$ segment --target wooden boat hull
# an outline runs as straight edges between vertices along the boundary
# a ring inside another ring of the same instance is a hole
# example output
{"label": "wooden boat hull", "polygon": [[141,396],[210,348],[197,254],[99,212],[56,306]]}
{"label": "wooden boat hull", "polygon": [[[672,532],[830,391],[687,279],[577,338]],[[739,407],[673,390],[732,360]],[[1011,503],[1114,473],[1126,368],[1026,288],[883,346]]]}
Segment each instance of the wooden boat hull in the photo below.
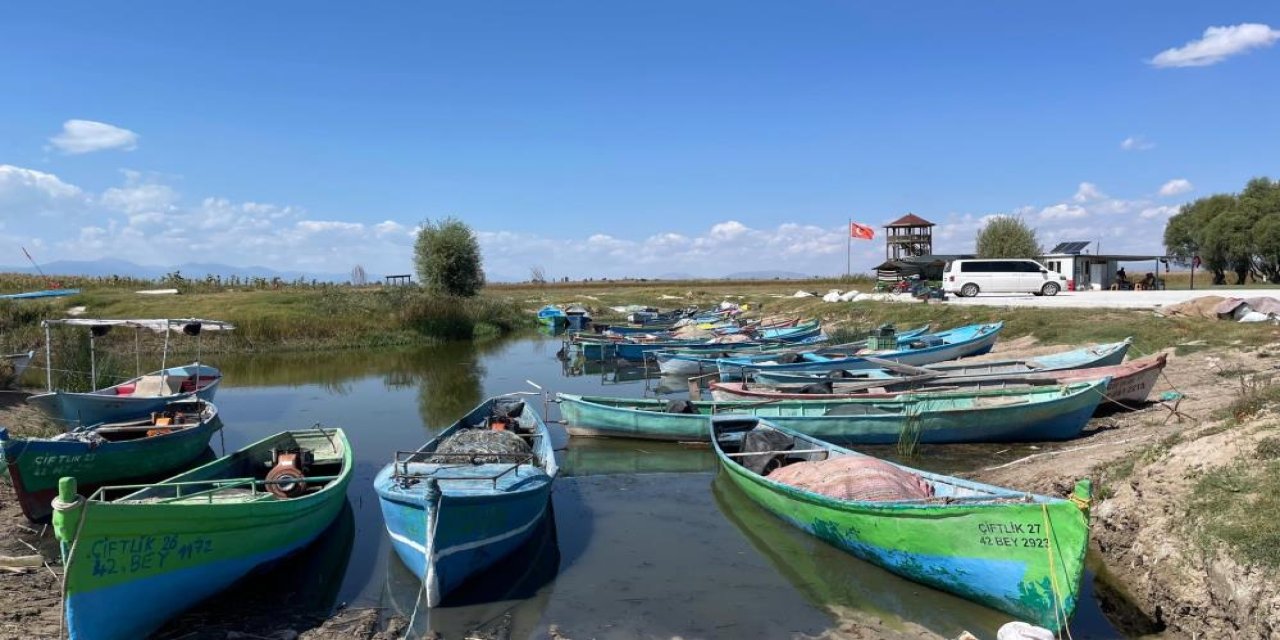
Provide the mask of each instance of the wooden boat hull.
{"label": "wooden boat hull", "polygon": [[[1091,496],[1087,480],[1077,486],[1075,501],[1027,494],[897,466],[928,479],[939,495],[953,495],[961,498],[949,504],[940,500],[872,502],[836,499],[768,479],[745,468],[721,449],[718,439],[712,439],[722,470],[749,498],[784,521],[858,557],[917,582],[948,591],[1057,632],[1069,620],[1077,604],[1088,541],[1088,501]],[[830,449],[833,455],[862,455],[785,430],[797,438],[796,449]],[[732,416],[714,418],[716,433],[723,433],[721,425],[735,422]],[[988,495],[1010,501],[966,499]]]}
{"label": "wooden boat hull", "polygon": [[[920,348],[867,354],[879,359],[919,366],[984,354],[990,351],[997,339],[1003,322],[958,329],[933,335],[949,339],[948,333],[956,336],[955,340],[938,345]],[[821,361],[808,361],[789,364],[768,364],[760,362],[745,362],[724,358],[717,363],[722,381],[740,380],[744,374],[753,374],[757,371],[776,372],[792,372],[796,371],[817,372],[830,370],[880,368],[879,366],[859,356]]]}
{"label": "wooden boat hull", "polygon": [[[923,365],[924,368],[946,377],[970,377],[1027,374],[1114,366],[1122,363],[1132,343],[1131,338],[1121,342],[1103,344],[1028,358],[983,361],[979,362],[964,360]],[[751,377],[754,381],[769,385],[808,384],[827,378],[831,372],[841,370],[791,371],[774,371],[754,370]],[[865,378],[892,378],[901,375],[888,370],[867,368],[847,371]]]}
{"label": "wooden boat hull", "polygon": [[720,403],[698,402],[689,403],[697,413],[665,413],[666,402],[658,400],[587,397],[559,393],[559,408],[571,435],[686,441],[708,441],[708,417],[715,413],[738,413],[761,417],[801,433],[835,443],[866,444],[894,444],[906,436],[922,443],[1022,442],[1071,439],[1079,435],[1099,404],[1109,379],[1104,378],[1089,382],[1029,390],[980,392],[939,398],[920,394],[902,394],[893,398],[822,401],[797,401]]}
{"label": "wooden boat hull", "polygon": [[[155,485],[115,501],[84,500],[60,494],[64,506],[54,509],[53,526],[62,545],[66,575],[66,620],[70,640],[132,640],[148,636],[173,616],[229,586],[259,566],[278,560],[306,546],[331,524],[344,506],[352,465],[350,447],[341,429],[287,432],[320,442],[330,439],[342,471],[316,492],[292,499],[212,500],[195,495],[168,502],[148,498],[149,493],[173,484]],[[274,436],[243,450],[170,479],[167,483],[221,479],[220,473],[236,456],[246,451],[269,454],[261,445],[271,446]]]}
{"label": "wooden boat hull", "polygon": [[904,393],[935,394],[963,393],[976,389],[991,389],[1006,385],[1011,388],[1041,385],[1058,385],[1110,378],[1110,382],[1106,389],[1104,402],[1145,403],[1166,364],[1167,355],[1162,355],[1114,366],[1006,376],[943,377],[917,383],[897,382],[887,378],[881,386],[842,394],[839,381],[834,386],[834,392],[830,394],[805,394],[767,386],[747,384],[741,382],[711,383],[710,388],[714,400],[721,402],[727,401],[820,400],[895,397]]}
{"label": "wooden boat hull", "polygon": [[57,494],[58,480],[63,477],[75,477],[82,490],[91,491],[107,483],[120,483],[138,479],[151,478],[178,470],[195,460],[205,451],[211,438],[222,426],[215,407],[211,403],[198,424],[168,434],[115,442],[90,443],[76,440],[62,441],[46,439],[9,438],[6,431],[0,427],[0,456],[7,468],[24,515],[34,522],[46,522],[52,514],[51,502]]}
{"label": "wooden boat hull", "polygon": [[[423,582],[428,606],[435,607],[450,592],[523,545],[550,511],[550,493],[558,471],[549,431],[532,406],[526,403],[522,412],[530,416],[537,439],[533,447],[539,464],[513,465],[509,463],[484,464],[441,470],[430,475],[438,489],[426,488],[427,481],[404,485],[396,480],[396,463],[385,466],[373,480],[387,531],[399,559]],[[463,427],[483,421],[495,399],[488,400],[418,451],[431,451],[439,440]]]}
{"label": "wooden boat hull", "polygon": [[195,364],[182,367],[174,367],[167,370],[174,378],[194,376],[198,370],[202,386],[196,391],[150,396],[118,395],[109,391],[136,381],[136,379],[105,389],[101,392],[77,393],[58,391],[30,396],[26,401],[48,415],[60,421],[69,429],[79,425],[91,425],[107,422],[116,422],[139,418],[160,410],[169,403],[194,397],[206,401],[213,400],[221,380],[221,373],[216,368]]}

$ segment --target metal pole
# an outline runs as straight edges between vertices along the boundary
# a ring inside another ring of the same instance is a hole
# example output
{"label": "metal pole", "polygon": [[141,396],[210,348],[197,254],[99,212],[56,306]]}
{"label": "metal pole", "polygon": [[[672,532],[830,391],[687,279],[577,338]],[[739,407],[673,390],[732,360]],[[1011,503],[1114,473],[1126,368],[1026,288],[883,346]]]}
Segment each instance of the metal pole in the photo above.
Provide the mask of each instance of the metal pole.
{"label": "metal pole", "polygon": [[44,321],[45,339],[46,373],[47,392],[53,393],[52,384],[52,373],[51,350],[51,338],[50,325]]}
{"label": "metal pole", "polygon": [[135,377],[141,377],[140,356],[140,327],[135,327]]}
{"label": "metal pole", "polygon": [[849,223],[846,229],[847,241],[847,257],[846,276],[847,278],[851,276],[851,251],[852,229],[852,220],[850,217]]}
{"label": "metal pole", "polygon": [[91,328],[90,335],[91,363],[91,390],[97,390],[96,377],[96,339]]}
{"label": "metal pole", "polygon": [[171,324],[167,318],[164,322],[164,332],[165,336],[162,354],[162,362],[161,371],[162,385],[166,385],[167,389],[167,355],[169,346],[170,336],[169,325]]}

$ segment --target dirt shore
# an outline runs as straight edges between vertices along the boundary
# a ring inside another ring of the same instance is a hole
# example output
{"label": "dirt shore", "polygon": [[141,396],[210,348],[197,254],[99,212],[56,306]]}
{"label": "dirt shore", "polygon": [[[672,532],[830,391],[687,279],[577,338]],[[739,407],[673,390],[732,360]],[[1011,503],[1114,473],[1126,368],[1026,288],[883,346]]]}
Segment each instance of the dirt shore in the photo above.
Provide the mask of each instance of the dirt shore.
{"label": "dirt shore", "polygon": [[[1198,351],[1191,345],[1171,353],[1165,375],[1152,397],[1174,390],[1183,396],[1177,401],[1151,403],[1135,411],[1111,411],[1094,418],[1084,436],[1066,443],[1011,445],[995,454],[989,467],[964,474],[984,482],[1052,495],[1066,495],[1079,477],[1092,477],[1095,483],[1092,544],[1105,564],[1106,590],[1130,612],[1112,619],[1128,635],[1153,634],[1170,637],[1268,637],[1280,630],[1280,600],[1273,575],[1214,546],[1207,548],[1191,539],[1183,522],[1198,478],[1249,455],[1260,441],[1280,433],[1280,426],[1268,411],[1227,426],[1217,416],[1237,398],[1238,378],[1280,367],[1280,345]],[[19,556],[40,553],[49,563],[14,572],[0,570],[0,638],[58,638],[60,629],[58,552],[52,533],[27,522],[20,514],[7,481],[0,483],[0,555]],[[220,606],[215,603],[168,626],[162,637],[181,640],[254,638],[329,640],[339,638],[376,639],[400,637],[403,621],[386,624],[375,609],[351,609],[333,615],[278,616],[269,611],[234,611],[217,619],[235,621],[233,628],[224,623],[206,625],[203,618]],[[855,615],[841,618],[825,638],[877,638],[887,633],[874,622]],[[16,428],[36,420],[17,395],[6,393],[0,401],[0,424]],[[991,358],[1044,353],[1062,349],[1025,337],[1004,342]],[[928,631],[911,629],[894,637],[929,638]]]}

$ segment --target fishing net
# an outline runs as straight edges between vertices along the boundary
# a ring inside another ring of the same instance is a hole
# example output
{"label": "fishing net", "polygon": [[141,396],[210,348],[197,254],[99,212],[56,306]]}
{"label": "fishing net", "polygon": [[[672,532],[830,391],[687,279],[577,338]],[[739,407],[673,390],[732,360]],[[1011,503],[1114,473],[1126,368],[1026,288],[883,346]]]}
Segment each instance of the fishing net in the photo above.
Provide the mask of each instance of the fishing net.
{"label": "fishing net", "polygon": [[829,380],[806,385],[796,390],[796,393],[802,394],[823,395],[829,395],[833,393],[833,383]]}
{"label": "fishing net", "polygon": [[80,442],[96,446],[108,441],[95,431],[89,430],[77,430],[60,434],[51,438],[53,441],[76,442]]}
{"label": "fishing net", "polygon": [[876,501],[890,501],[932,498],[933,488],[924,478],[874,458],[859,456],[840,456],[822,461],[794,463],[768,473],[769,479],[784,483],[798,488],[841,500]]}
{"label": "fishing net", "polygon": [[[744,454],[760,452],[773,452],[791,450],[794,445],[794,438],[783,433],[770,429],[754,429],[744,434],[741,449]],[[766,474],[780,465],[782,454],[744,455],[739,458],[738,462],[748,469],[758,474]]]}
{"label": "fishing net", "polygon": [[[479,464],[505,462],[515,462],[515,456],[529,456],[532,452],[530,446],[519,436],[511,431],[487,429],[461,429],[440,442],[435,451],[438,454],[472,454],[470,461]],[[458,455],[435,455],[427,460],[431,463],[460,463]]]}

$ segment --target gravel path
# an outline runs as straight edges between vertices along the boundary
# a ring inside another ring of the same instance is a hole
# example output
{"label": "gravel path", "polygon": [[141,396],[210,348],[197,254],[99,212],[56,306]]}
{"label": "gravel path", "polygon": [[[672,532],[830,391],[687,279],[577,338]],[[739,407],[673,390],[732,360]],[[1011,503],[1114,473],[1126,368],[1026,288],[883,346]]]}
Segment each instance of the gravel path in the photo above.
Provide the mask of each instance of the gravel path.
{"label": "gravel path", "polygon": [[1103,291],[1063,292],[1053,297],[1025,295],[980,294],[972,298],[948,297],[947,304],[1012,307],[1070,308],[1154,308],[1177,303],[1208,295],[1227,297],[1272,297],[1280,299],[1280,289],[1249,288],[1245,289],[1215,289],[1144,291]]}

